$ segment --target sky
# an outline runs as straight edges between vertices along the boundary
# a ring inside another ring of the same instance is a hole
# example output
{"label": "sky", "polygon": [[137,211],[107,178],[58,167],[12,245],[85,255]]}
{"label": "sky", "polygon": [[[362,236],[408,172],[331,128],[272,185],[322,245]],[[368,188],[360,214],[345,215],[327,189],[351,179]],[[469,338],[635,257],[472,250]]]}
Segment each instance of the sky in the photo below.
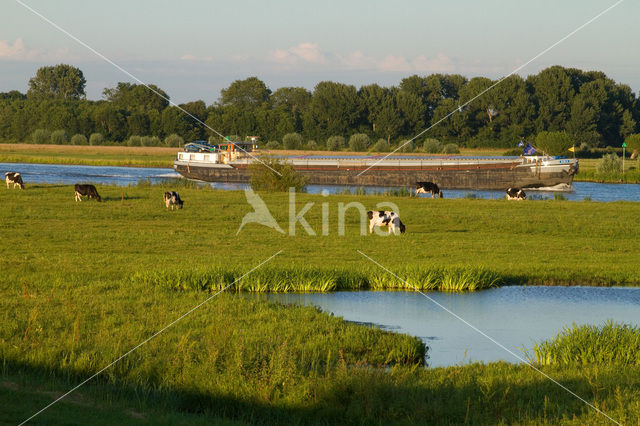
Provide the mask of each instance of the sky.
{"label": "sky", "polygon": [[[102,100],[102,91],[122,81],[136,81],[19,3],[24,3],[143,82],[156,84],[170,95],[172,101],[179,103],[201,99],[210,105],[218,100],[221,91],[234,81],[256,76],[274,91],[281,87],[298,86],[311,90],[321,81],[333,81],[361,86],[374,83],[386,86],[397,85],[405,76],[438,73],[456,73],[468,77],[483,76],[495,79],[509,74],[616,2],[612,0],[453,0],[449,1],[413,0],[328,0],[313,3],[305,0],[237,0],[224,2],[207,0],[114,0],[98,2],[81,0],[0,0],[0,92],[15,90],[26,92],[29,78],[33,77],[39,67],[64,63],[79,67],[85,75],[87,99]],[[615,81],[629,85],[636,94],[640,89],[640,24],[640,0],[625,0],[617,6],[517,72],[524,77],[552,65],[603,71]]]}

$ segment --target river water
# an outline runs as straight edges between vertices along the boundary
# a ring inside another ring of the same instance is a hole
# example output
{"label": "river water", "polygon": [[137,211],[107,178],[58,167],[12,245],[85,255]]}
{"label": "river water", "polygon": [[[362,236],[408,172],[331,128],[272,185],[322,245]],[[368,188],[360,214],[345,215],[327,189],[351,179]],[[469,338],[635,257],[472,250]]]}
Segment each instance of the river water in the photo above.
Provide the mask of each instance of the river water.
{"label": "river water", "polygon": [[[5,171],[17,171],[21,173],[26,184],[33,183],[51,183],[72,184],[79,183],[112,184],[124,186],[134,184],[140,180],[149,180],[153,182],[183,178],[171,168],[148,168],[66,165],[11,163],[0,163],[0,172],[3,176]],[[591,200],[604,202],[615,201],[640,201],[640,185],[632,184],[606,184],[587,182],[574,182],[572,191],[560,193],[567,199],[573,201]],[[445,190],[443,195],[447,198],[470,198],[497,199],[506,197],[503,191],[457,190]],[[355,190],[359,188],[336,186],[327,186],[311,185],[306,188],[308,193],[319,193],[324,190],[334,193],[340,193],[346,189]],[[536,199],[551,199],[557,196],[558,192],[526,190],[528,197]],[[202,183],[220,189],[237,190],[247,188],[248,184],[208,183]],[[382,193],[389,188],[377,187],[368,187],[363,189],[365,193]],[[422,193],[420,197],[427,197]]]}
{"label": "river water", "polygon": [[[640,326],[640,288],[555,287],[539,286],[534,287],[508,286],[476,292],[456,293],[429,292],[425,294],[519,356],[524,358],[521,348],[530,349],[535,342],[552,338],[568,326],[579,324],[601,325],[608,320]],[[420,337],[430,348],[428,366],[449,366],[472,361],[489,362],[503,360],[510,362],[522,362],[514,356],[426,297],[416,292],[360,291],[347,292],[300,294],[271,294],[246,296],[293,304],[313,305],[350,321],[377,325],[383,328]]]}

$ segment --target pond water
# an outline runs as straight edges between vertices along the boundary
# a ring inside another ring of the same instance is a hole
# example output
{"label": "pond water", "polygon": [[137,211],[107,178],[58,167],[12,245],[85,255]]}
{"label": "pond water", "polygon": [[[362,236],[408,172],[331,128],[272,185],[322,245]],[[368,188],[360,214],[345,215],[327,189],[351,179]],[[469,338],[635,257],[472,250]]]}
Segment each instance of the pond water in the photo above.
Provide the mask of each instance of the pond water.
{"label": "pond water", "polygon": [[[552,338],[568,326],[579,324],[601,325],[608,320],[640,326],[640,288],[555,287],[539,286],[533,287],[509,286],[476,292],[458,293],[429,292],[425,294],[514,352],[524,358],[521,348],[531,349],[535,342]],[[449,366],[472,361],[489,362],[503,360],[510,362],[521,362],[515,357],[450,314],[418,292],[359,291],[317,294],[271,294],[246,296],[289,304],[315,305],[324,311],[354,322],[374,324],[383,328],[419,337],[430,347],[428,365],[433,366]]]}
{"label": "pond water", "polygon": [[[155,182],[170,179],[183,178],[171,168],[148,168],[97,166],[39,164],[23,163],[0,163],[0,171],[2,175],[7,171],[17,171],[21,173],[26,184],[31,183],[60,183],[64,184],[87,183],[118,185],[124,186],[134,184],[140,180],[148,180]],[[640,185],[634,184],[606,184],[587,182],[574,182],[572,191],[559,193],[565,198],[572,201],[581,201],[587,199],[604,202],[613,201],[640,201]],[[499,199],[505,197],[504,191],[457,190],[444,190],[444,197],[449,198],[468,198]],[[325,189],[330,193],[339,193],[345,190],[362,190],[366,193],[381,193],[386,190],[395,188],[373,187],[360,188],[328,185],[324,186],[316,185],[311,185],[306,188],[308,193],[319,193]],[[529,198],[540,199],[553,199],[559,192],[526,190]],[[236,190],[247,188],[248,184],[218,183],[202,183],[219,189]],[[424,193],[420,197],[427,197]]]}

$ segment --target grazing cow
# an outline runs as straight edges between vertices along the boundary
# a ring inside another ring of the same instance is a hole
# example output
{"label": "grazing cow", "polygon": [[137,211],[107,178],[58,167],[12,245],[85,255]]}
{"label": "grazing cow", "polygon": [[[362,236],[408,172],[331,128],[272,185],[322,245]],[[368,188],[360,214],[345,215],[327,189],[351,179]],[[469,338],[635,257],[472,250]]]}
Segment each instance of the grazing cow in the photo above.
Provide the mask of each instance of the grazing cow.
{"label": "grazing cow", "polygon": [[164,193],[163,199],[165,203],[167,209],[171,206],[172,211],[176,205],[180,210],[183,206],[183,202],[180,198],[179,194],[177,192],[173,191],[168,191]]}
{"label": "grazing cow", "polygon": [[82,196],[88,196],[88,198],[95,198],[100,203],[101,199],[94,185],[88,184],[75,184],[74,188],[75,192],[75,201],[82,201]]}
{"label": "grazing cow", "polygon": [[506,191],[506,196],[507,200],[522,200],[526,199],[526,195],[524,191],[522,189],[518,188],[508,188]]}
{"label": "grazing cow", "polygon": [[367,214],[370,221],[370,233],[372,233],[374,226],[389,226],[389,233],[397,234],[397,231],[404,233],[406,229],[405,225],[401,221],[398,214],[392,211],[368,211]]}
{"label": "grazing cow", "polygon": [[430,193],[434,199],[436,194],[441,198],[443,197],[443,193],[435,183],[429,182],[416,182],[416,195],[422,193]]}
{"label": "grazing cow", "polygon": [[17,185],[20,189],[24,189],[24,185],[23,181],[19,172],[6,172],[5,175],[5,179],[7,186],[8,190],[10,188],[10,184],[13,184],[14,190]]}

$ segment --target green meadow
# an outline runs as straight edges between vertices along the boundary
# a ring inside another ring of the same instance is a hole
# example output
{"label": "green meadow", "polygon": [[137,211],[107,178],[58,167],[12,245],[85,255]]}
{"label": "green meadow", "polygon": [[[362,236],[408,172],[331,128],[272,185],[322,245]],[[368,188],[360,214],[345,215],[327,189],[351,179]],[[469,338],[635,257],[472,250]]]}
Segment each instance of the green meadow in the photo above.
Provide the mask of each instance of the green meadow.
{"label": "green meadow", "polygon": [[[96,186],[104,201],[74,202],[72,185],[27,185],[26,191],[0,189],[0,314],[0,424],[21,422],[199,304],[207,303],[35,418],[33,422],[113,424],[282,424],[386,424],[607,423],[606,418],[527,366],[498,363],[428,368],[430,349],[417,338],[344,321],[310,307],[287,306],[244,298],[243,292],[278,291],[336,291],[342,289],[407,289],[407,283],[424,290],[471,291],[497,285],[526,284],[639,285],[640,274],[637,270],[640,206],[633,202],[602,203],[553,200],[514,202],[473,199],[432,199],[374,196],[297,194],[294,216],[308,203],[313,203],[304,217],[317,235],[310,236],[299,223],[290,233],[288,194],[261,194],[284,233],[250,222],[236,235],[244,214],[253,211],[240,191],[215,191],[191,185]],[[539,368],[621,423],[636,423],[640,417],[639,364],[600,356],[578,363],[542,362],[546,359],[564,359],[568,356],[540,354]],[[408,232],[399,236],[361,235],[359,212],[351,207],[344,215],[344,236],[339,231],[340,206],[355,202],[376,210],[381,202],[396,202]],[[603,341],[600,351],[623,350],[639,333],[633,328],[611,338],[609,329],[576,333],[544,353],[565,353]],[[185,209],[167,212],[161,198],[166,189],[178,189]],[[395,279],[358,253],[358,249],[403,278]],[[282,249],[281,253],[253,273],[243,275]],[[323,236],[323,211],[327,212],[329,226]]]}

